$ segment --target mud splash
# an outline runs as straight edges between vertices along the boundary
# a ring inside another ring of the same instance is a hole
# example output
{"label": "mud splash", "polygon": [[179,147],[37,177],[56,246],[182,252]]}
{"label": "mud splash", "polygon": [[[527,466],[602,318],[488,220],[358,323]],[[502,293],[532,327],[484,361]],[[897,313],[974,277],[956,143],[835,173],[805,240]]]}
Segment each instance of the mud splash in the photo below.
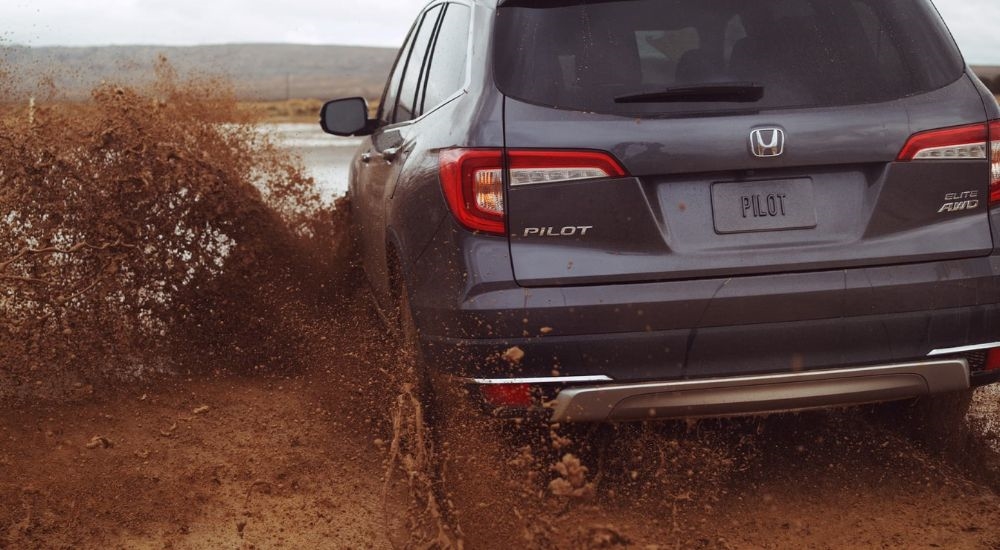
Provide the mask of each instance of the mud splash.
{"label": "mud splash", "polygon": [[294,158],[277,148],[238,105],[231,89],[223,80],[202,76],[181,78],[163,58],[154,69],[155,77],[146,86],[130,87],[106,84],[94,90],[90,103],[66,103],[51,95],[41,102],[6,104],[0,114],[0,378],[0,395],[30,396],[43,387],[56,393],[105,378],[132,378],[191,364],[190,357],[212,357],[212,368],[254,368],[289,355],[287,334],[270,337],[284,321],[279,309],[290,291],[323,294],[344,269],[343,208],[324,206],[313,182]]}

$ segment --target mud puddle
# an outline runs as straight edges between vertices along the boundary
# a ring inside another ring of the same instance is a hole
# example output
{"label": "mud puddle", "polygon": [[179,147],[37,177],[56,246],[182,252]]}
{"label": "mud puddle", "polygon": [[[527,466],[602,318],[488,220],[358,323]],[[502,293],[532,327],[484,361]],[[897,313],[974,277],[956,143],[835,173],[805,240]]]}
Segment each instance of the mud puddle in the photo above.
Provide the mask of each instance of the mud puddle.
{"label": "mud puddle", "polygon": [[307,174],[313,178],[323,199],[330,203],[346,194],[349,175],[350,162],[363,140],[359,138],[340,138],[323,133],[318,123],[284,123],[272,124],[268,123],[260,126],[262,132],[271,137],[278,146],[293,152],[301,158]]}

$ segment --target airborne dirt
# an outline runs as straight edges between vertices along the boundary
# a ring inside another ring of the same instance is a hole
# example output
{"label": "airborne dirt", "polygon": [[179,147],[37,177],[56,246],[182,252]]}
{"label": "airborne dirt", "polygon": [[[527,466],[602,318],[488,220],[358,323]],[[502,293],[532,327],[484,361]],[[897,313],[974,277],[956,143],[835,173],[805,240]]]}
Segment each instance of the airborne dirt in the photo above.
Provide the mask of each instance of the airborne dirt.
{"label": "airborne dirt", "polygon": [[858,409],[756,419],[593,427],[520,425],[509,421],[468,422],[455,396],[421,401],[400,331],[384,329],[350,260],[344,202],[326,207],[294,159],[258,138],[252,121],[243,120],[216,83],[180,82],[162,65],[160,79],[148,89],[103,87],[73,117],[54,106],[29,114],[22,107],[7,109],[1,136],[0,255],[0,548],[368,548],[458,546],[469,548],[1000,548],[1000,463],[995,438],[1000,394],[981,391],[972,419],[949,444],[928,443],[870,410]]}

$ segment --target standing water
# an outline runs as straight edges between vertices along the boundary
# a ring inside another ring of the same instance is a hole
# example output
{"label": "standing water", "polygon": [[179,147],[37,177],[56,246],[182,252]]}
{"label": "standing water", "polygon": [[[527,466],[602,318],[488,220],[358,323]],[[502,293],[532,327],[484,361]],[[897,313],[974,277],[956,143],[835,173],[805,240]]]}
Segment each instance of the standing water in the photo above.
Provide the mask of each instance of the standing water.
{"label": "standing water", "polygon": [[318,123],[274,123],[261,125],[261,131],[268,133],[277,145],[287,149],[301,157],[307,174],[315,180],[324,201],[330,202],[346,194],[351,160],[357,149],[363,143],[363,138],[344,138],[329,135],[322,131]]}

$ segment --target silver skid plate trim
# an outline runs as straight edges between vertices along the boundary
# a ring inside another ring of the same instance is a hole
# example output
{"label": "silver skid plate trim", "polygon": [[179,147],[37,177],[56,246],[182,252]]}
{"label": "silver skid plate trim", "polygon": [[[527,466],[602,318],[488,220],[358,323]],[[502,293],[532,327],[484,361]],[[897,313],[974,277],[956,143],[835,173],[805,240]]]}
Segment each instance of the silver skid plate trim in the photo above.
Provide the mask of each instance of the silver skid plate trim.
{"label": "silver skid plate trim", "polygon": [[956,347],[952,348],[936,349],[932,351],[928,354],[928,357],[932,357],[945,355],[949,355],[996,348],[1000,348],[1000,342],[992,342],[994,343],[989,343]]}
{"label": "silver skid plate trim", "polygon": [[595,375],[593,376],[577,376],[555,377],[522,378],[504,379],[471,379],[472,383],[483,385],[535,384],[564,384],[579,383],[602,382],[610,382],[614,380],[606,375]]}
{"label": "silver skid plate trim", "polygon": [[764,375],[716,379],[630,384],[611,384],[575,387],[561,391],[552,404],[552,422],[592,422],[694,417],[737,416],[853,405],[913,398],[931,394],[965,390],[970,389],[970,374],[967,362],[963,358],[859,368]]}

